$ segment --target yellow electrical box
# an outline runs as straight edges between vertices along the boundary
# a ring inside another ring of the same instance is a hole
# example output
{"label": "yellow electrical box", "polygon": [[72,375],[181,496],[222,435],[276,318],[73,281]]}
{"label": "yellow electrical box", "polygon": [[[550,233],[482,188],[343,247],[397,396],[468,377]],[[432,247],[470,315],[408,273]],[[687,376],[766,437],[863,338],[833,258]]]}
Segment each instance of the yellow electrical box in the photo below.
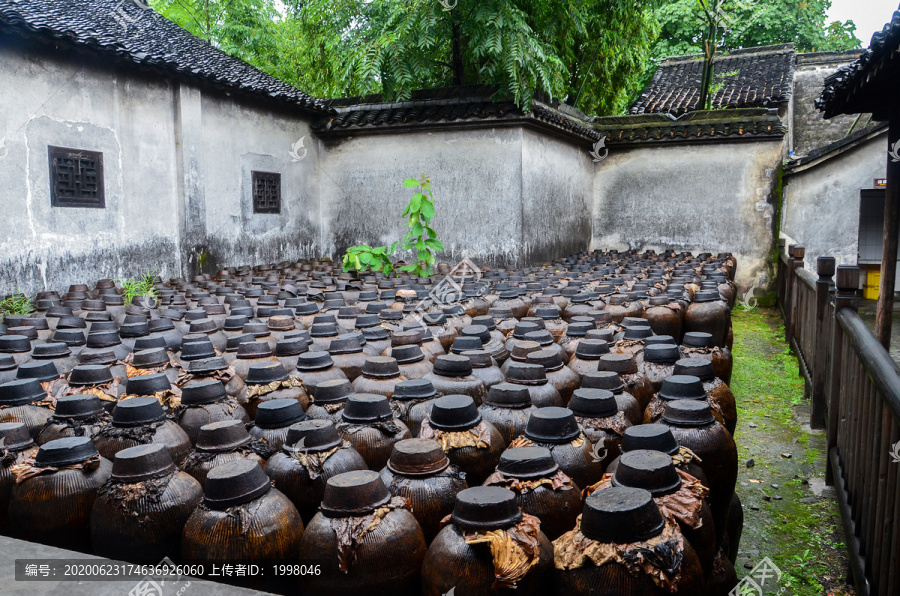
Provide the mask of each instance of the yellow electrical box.
{"label": "yellow electrical box", "polygon": [[867,271],[866,282],[863,289],[863,298],[871,300],[877,300],[879,296],[880,280],[880,269],[871,269]]}

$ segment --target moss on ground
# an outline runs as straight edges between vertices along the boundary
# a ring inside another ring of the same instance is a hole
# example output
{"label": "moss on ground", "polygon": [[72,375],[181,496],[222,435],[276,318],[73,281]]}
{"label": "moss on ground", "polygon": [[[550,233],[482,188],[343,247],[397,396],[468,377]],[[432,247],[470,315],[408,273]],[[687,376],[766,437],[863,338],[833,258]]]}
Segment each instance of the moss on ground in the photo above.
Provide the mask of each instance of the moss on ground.
{"label": "moss on ground", "polygon": [[738,494],[744,505],[745,525],[736,568],[739,579],[764,557],[768,557],[783,571],[780,586],[787,589],[784,593],[799,596],[830,594],[853,594],[852,589],[844,585],[847,562],[842,526],[836,502],[830,490],[813,492],[810,486],[822,487],[825,467],[825,437],[808,429],[808,404],[803,395],[803,381],[799,374],[798,364],[784,340],[783,322],[777,309],[759,308],[752,310],[737,310],[733,313],[734,343],[734,367],[731,386],[738,403],[738,424],[735,435],[739,456]]}

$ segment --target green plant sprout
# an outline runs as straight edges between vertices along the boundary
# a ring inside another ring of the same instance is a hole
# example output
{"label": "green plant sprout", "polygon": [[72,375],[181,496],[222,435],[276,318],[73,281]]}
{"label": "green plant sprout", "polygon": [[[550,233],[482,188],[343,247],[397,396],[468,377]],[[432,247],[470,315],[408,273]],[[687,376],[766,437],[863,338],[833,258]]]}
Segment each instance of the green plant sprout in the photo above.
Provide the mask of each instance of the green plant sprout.
{"label": "green plant sprout", "polygon": [[158,293],[154,285],[157,274],[156,270],[144,274],[137,278],[120,279],[115,281],[123,288],[123,299],[126,305],[132,304],[134,298],[138,296],[147,296],[152,297],[155,301],[158,297]]}
{"label": "green plant sprout", "polygon": [[[411,198],[401,216],[408,217],[407,226],[410,228],[401,241],[393,243],[389,248],[385,246],[375,247],[361,245],[349,247],[344,255],[342,263],[344,272],[354,269],[361,271],[380,271],[387,276],[396,270],[403,271],[419,276],[427,276],[432,274],[435,261],[435,254],[444,250],[442,242],[437,239],[437,234],[430,224],[435,215],[435,210],[430,180],[423,174],[421,179],[409,178],[403,181],[404,187],[419,189]],[[416,251],[416,263],[396,267],[390,258],[396,251],[398,247],[404,250]]]}
{"label": "green plant sprout", "polygon": [[16,293],[9,296],[0,302],[0,315],[6,316],[9,315],[27,315],[33,313],[35,310],[30,299],[28,298],[17,288]]}

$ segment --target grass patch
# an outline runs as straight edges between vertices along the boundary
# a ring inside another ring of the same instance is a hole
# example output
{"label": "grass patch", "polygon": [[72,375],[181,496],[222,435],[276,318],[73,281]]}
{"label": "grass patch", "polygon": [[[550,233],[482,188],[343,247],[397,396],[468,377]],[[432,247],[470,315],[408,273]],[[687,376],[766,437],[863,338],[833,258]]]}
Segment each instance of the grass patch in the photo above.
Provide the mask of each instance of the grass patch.
{"label": "grass patch", "polygon": [[[784,327],[778,311],[770,308],[733,311],[734,345],[734,367],[731,386],[738,403],[738,426],[735,434],[739,457],[739,493],[745,509],[745,528],[741,546],[742,555],[735,564],[739,579],[750,572],[743,563],[753,564],[768,556],[782,571],[781,586],[794,596],[815,596],[852,593],[843,584],[847,558],[837,506],[832,498],[815,498],[810,489],[810,481],[824,477],[824,436],[806,432],[800,422],[808,422],[807,401],[803,396],[804,386],[797,362],[784,340]],[[749,469],[745,463],[752,458],[756,464]]]}

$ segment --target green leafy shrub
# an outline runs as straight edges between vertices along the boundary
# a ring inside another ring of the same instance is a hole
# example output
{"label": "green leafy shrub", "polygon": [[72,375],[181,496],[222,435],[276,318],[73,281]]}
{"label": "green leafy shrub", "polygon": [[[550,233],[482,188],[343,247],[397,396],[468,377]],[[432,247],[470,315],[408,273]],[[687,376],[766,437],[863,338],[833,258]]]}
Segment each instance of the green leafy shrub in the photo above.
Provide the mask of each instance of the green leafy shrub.
{"label": "green leafy shrub", "polygon": [[[430,180],[423,174],[421,179],[410,178],[403,181],[405,188],[414,188],[418,189],[411,198],[402,215],[408,218],[408,231],[401,241],[393,243],[390,248],[385,246],[375,247],[360,245],[348,248],[343,258],[343,270],[348,271],[352,269],[379,271],[387,275],[397,270],[420,276],[427,276],[432,274],[435,261],[435,254],[444,250],[442,242],[437,239],[437,234],[430,224],[435,215],[435,209]],[[396,267],[390,258],[396,251],[399,246],[403,250],[416,251],[416,263]]]}
{"label": "green leafy shrub", "polygon": [[35,311],[30,299],[17,290],[17,293],[9,296],[0,302],[0,315],[4,316],[9,315],[28,315]]}
{"label": "green leafy shrub", "polygon": [[144,274],[137,278],[132,278],[116,280],[117,284],[121,286],[123,290],[123,299],[126,305],[131,304],[136,296],[150,296],[155,302],[158,297],[158,293],[154,285],[157,274],[155,270]]}

